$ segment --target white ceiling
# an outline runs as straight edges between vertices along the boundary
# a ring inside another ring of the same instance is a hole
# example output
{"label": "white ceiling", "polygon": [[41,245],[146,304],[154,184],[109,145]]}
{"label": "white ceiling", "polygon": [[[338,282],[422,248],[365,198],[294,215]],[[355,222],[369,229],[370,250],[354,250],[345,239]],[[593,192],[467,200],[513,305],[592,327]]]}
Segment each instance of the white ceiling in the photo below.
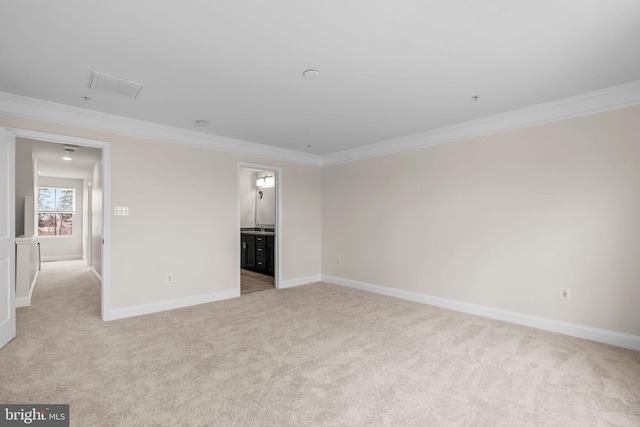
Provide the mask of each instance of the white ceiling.
{"label": "white ceiling", "polygon": [[[95,163],[101,161],[102,153],[100,149],[89,147],[80,147],[74,152],[69,154],[65,152],[63,144],[41,141],[32,140],[33,146],[33,151],[37,160],[39,176],[81,179],[87,179]],[[70,161],[61,160],[63,157],[67,155],[73,159]],[[20,138],[16,143],[20,143]]]}
{"label": "white ceiling", "polygon": [[[0,91],[111,114],[258,143],[322,155],[410,135],[553,100],[640,80],[640,1],[634,0],[311,0],[238,0],[234,1],[184,0],[180,2],[68,0],[57,2],[48,0],[0,1]],[[92,70],[144,84],[136,100],[88,88]],[[310,67],[322,72],[316,80],[303,79],[302,72]],[[208,128],[196,127],[195,120],[209,120]],[[475,94],[480,96],[478,103],[470,100]]]}

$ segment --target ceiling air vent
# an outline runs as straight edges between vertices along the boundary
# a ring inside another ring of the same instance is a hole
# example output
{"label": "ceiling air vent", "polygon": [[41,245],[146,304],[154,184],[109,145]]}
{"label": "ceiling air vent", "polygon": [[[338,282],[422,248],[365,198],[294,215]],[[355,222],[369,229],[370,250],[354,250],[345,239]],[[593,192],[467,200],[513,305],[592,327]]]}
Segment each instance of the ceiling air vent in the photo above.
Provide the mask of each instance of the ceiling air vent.
{"label": "ceiling air vent", "polygon": [[125,80],[112,76],[96,72],[92,72],[92,73],[89,85],[90,88],[102,90],[120,95],[133,99],[137,97],[143,85],[135,82]]}

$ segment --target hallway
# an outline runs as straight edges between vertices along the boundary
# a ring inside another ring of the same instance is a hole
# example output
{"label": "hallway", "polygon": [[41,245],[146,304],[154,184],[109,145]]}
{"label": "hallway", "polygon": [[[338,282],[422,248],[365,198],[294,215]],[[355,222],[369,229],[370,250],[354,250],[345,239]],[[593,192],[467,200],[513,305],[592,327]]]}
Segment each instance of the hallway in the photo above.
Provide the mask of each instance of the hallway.
{"label": "hallway", "polygon": [[[31,307],[17,308],[17,339],[21,337],[21,332],[28,332],[35,330],[41,333],[45,330],[52,332],[62,329],[73,328],[80,322],[91,320],[100,321],[100,285],[90,272],[84,260],[73,260],[67,261],[43,262],[33,294]],[[37,320],[37,324],[31,324]]]}

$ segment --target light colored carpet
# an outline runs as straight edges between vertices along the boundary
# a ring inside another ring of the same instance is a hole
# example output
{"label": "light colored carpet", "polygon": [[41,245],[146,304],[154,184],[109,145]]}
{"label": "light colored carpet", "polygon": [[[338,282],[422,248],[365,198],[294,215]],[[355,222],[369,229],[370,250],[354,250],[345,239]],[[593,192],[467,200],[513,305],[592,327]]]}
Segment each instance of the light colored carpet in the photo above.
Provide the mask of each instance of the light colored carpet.
{"label": "light colored carpet", "polygon": [[605,425],[640,426],[640,353],[628,350],[322,283],[250,294],[241,298],[106,323],[99,320],[99,287],[85,270],[73,273],[74,262],[45,263],[32,307],[18,309],[18,337],[0,352],[0,403],[71,403],[71,426],[188,426],[509,426],[532,425],[573,426]]}

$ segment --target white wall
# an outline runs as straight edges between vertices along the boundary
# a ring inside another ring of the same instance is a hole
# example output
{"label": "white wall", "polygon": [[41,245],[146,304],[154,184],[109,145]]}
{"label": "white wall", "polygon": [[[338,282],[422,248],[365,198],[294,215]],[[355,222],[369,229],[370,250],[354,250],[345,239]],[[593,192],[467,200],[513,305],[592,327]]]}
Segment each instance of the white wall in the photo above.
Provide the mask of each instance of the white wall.
{"label": "white wall", "polygon": [[255,195],[255,171],[248,169],[240,169],[240,193],[241,227],[255,227],[255,204],[256,200]]}
{"label": "white wall", "polygon": [[72,236],[39,236],[38,240],[41,246],[41,255],[43,261],[74,259],[83,259],[84,220],[85,214],[83,210],[84,202],[83,180],[79,179],[44,177],[38,177],[38,186],[42,186],[60,188],[73,188],[75,191],[75,210]]}
{"label": "white wall", "polygon": [[[322,270],[325,275],[594,327],[640,336],[640,228],[638,224],[640,216],[640,107],[634,107],[395,154],[322,168]],[[573,289],[570,302],[559,298],[560,286]]]}
{"label": "white wall", "polygon": [[[130,217],[116,217],[111,214],[111,308],[120,309],[234,290],[237,271],[237,162],[265,163],[282,168],[283,278],[285,282],[324,275],[558,320],[640,336],[640,286],[640,271],[637,266],[640,255],[640,167],[640,144],[636,143],[640,131],[640,107],[633,107],[401,153],[320,168],[168,143],[0,115],[0,125],[107,141],[111,144],[111,206],[130,206]],[[559,287],[572,288],[572,301],[559,299]],[[165,273],[174,273],[174,284],[165,284]]]}
{"label": "white wall", "polygon": [[36,230],[25,230],[25,198],[30,196],[33,205],[34,197],[35,180],[34,176],[37,172],[34,170],[33,149],[33,141],[22,138],[16,138],[15,154],[16,160],[15,175],[15,228],[16,236],[26,235],[32,236]]}
{"label": "white wall", "polygon": [[92,184],[89,192],[90,198],[89,202],[90,228],[89,232],[91,233],[89,253],[90,257],[90,266],[94,273],[101,277],[102,273],[102,255],[103,223],[102,225],[103,213],[102,200],[103,194],[102,171],[102,162],[96,162],[91,173],[91,178]]}
{"label": "white wall", "polygon": [[[98,131],[51,123],[0,115],[0,126],[60,134],[110,142],[111,151],[110,206],[128,206],[131,214],[126,217],[110,215],[111,227],[110,244],[110,298],[112,309],[125,309],[226,292],[234,292],[237,288],[238,257],[237,226],[237,162],[259,163],[282,168],[282,278],[282,282],[320,276],[320,197],[321,173],[318,167],[272,160]],[[170,272],[174,275],[174,283],[167,284],[165,275]]]}

